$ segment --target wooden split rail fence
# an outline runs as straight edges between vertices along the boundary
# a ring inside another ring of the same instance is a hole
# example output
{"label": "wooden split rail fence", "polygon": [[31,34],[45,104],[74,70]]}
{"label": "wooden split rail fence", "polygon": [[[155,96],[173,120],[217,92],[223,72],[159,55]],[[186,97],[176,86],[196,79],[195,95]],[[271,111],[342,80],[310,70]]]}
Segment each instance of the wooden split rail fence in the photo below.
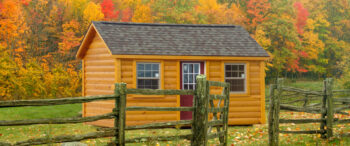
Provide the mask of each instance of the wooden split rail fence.
{"label": "wooden split rail fence", "polygon": [[[111,95],[107,95],[84,97],[80,97],[57,99],[31,100],[4,101],[0,102],[0,108],[31,106],[44,106],[81,103],[102,100],[115,100],[115,109],[110,113],[95,116],[85,117],[64,118],[46,119],[21,120],[7,121],[0,121],[0,126],[16,126],[23,125],[46,124],[60,124],[77,123],[90,122],[105,119],[114,119],[114,127],[100,131],[78,135],[64,135],[52,137],[35,138],[23,141],[19,141],[15,143],[10,143],[0,142],[0,145],[9,146],[34,145],[56,143],[79,141],[89,139],[108,137],[115,137],[115,141],[113,143],[116,145],[124,145],[127,143],[146,142],[151,140],[168,141],[179,139],[186,139],[191,140],[191,145],[198,146],[206,146],[208,139],[219,138],[220,144],[226,146],[227,142],[228,115],[229,109],[229,93],[230,85],[227,83],[211,81],[207,81],[205,75],[198,75],[196,79],[196,90],[169,90],[147,89],[127,89],[125,83],[119,83],[115,84],[115,94]],[[126,107],[126,101],[127,94],[158,95],[194,95],[194,103],[193,107]],[[193,115],[193,120],[186,120],[167,122],[155,123],[133,126],[126,126],[126,111],[192,111]],[[184,135],[167,136],[149,137],[141,137],[126,139],[125,134],[125,130],[131,130],[153,128],[162,128],[179,125],[192,125],[192,134]],[[223,87],[223,94],[219,95],[210,95],[210,86],[214,86]],[[216,132],[212,132],[212,127],[216,128]],[[213,116],[212,120],[209,120],[209,115]]]}
{"label": "wooden split rail fence", "polygon": [[[336,114],[349,115],[349,113],[343,110],[350,110],[350,90],[333,90],[333,78],[327,78],[323,83],[323,91],[314,91],[291,87],[284,86],[284,79],[278,79],[276,84],[272,84],[269,89],[270,95],[269,111],[268,120],[269,141],[269,145],[274,146],[279,146],[279,133],[296,134],[320,134],[322,138],[329,138],[333,137],[333,125],[338,124],[350,123],[350,119],[342,119],[334,118]],[[292,123],[297,124],[316,123],[320,123],[320,128],[313,130],[287,131],[280,130],[279,123]],[[297,112],[301,112],[315,114],[320,114],[320,118],[296,119],[280,119],[280,110]],[[343,136],[349,136],[348,132],[347,134],[343,134]]]}

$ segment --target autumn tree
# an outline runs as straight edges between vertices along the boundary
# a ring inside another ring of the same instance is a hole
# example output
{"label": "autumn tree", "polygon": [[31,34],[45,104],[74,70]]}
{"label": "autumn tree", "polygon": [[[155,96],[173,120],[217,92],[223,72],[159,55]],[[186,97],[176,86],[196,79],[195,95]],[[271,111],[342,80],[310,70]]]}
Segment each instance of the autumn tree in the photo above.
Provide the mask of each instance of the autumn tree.
{"label": "autumn tree", "polygon": [[132,22],[147,23],[151,23],[153,22],[153,18],[151,9],[149,5],[143,4],[141,4],[136,6],[136,11],[135,9],[134,14],[132,18]]}
{"label": "autumn tree", "polygon": [[154,14],[154,21],[160,23],[164,23],[183,24],[190,23],[194,24],[199,23],[203,23],[203,16],[198,16],[199,18],[197,19],[197,14],[195,11],[196,2],[191,0],[157,0],[152,3],[151,7],[152,11]]}
{"label": "autumn tree", "polygon": [[247,16],[245,21],[246,27],[250,32],[254,33],[256,27],[268,18],[267,15],[268,14],[271,7],[269,0],[249,0],[247,3],[246,10]]}
{"label": "autumn tree", "polygon": [[22,8],[17,4],[21,1],[14,0],[16,1],[10,0],[4,0],[0,5],[0,45],[12,51],[8,52],[12,54],[17,57],[17,62],[20,63],[22,58],[25,54],[26,43],[24,40],[25,35],[28,28],[25,21],[24,22],[24,17]]}
{"label": "autumn tree", "polygon": [[302,35],[303,31],[303,27],[306,25],[306,21],[308,17],[309,13],[308,13],[307,9],[304,8],[302,4],[303,3],[297,2],[294,3],[294,8],[296,9],[297,13],[296,26],[297,30],[300,35]]}
{"label": "autumn tree", "polygon": [[226,14],[226,10],[227,6],[224,4],[220,4],[215,0],[199,0],[198,3],[198,5],[196,7],[196,12],[197,12],[204,17],[205,17],[205,23],[212,24],[225,24],[226,19],[227,20],[225,16]]}
{"label": "autumn tree", "polygon": [[12,99],[12,95],[13,89],[16,83],[16,81],[15,77],[17,65],[11,56],[9,50],[8,50],[4,47],[0,45],[0,100],[7,100]]}
{"label": "autumn tree", "polygon": [[112,0],[104,0],[100,3],[101,6],[101,10],[104,15],[105,20],[116,20],[114,19],[118,18],[119,14],[119,11],[117,10],[115,10],[115,8],[114,4]]}
{"label": "autumn tree", "polygon": [[83,19],[84,17],[83,28],[86,30],[87,29],[91,22],[92,21],[94,21],[103,20],[104,16],[104,15],[101,11],[101,6],[96,4],[93,2],[89,2],[84,11],[83,12]]}

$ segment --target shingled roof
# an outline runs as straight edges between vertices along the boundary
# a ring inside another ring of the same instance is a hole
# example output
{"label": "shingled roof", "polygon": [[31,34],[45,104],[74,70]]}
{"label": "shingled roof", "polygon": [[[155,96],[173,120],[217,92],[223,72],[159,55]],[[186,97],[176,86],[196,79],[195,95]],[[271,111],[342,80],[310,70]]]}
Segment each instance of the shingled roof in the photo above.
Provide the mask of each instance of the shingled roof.
{"label": "shingled roof", "polygon": [[93,21],[93,24],[100,35],[108,47],[111,51],[113,55],[170,55],[193,56],[241,56],[268,57],[267,53],[249,34],[244,28],[234,25],[198,25],[176,24],[159,24],[137,23],[123,23],[115,22]]}

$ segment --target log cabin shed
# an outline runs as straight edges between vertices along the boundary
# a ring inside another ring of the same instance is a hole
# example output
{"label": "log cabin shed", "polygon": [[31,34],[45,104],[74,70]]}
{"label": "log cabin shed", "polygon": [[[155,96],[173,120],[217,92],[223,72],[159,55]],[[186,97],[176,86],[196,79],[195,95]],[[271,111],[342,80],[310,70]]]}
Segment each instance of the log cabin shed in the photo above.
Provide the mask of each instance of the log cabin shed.
{"label": "log cabin shed", "polygon": [[[90,26],[75,57],[82,60],[83,79],[83,96],[114,94],[114,83],[126,82],[128,88],[167,89],[181,89],[190,90],[195,88],[195,76],[199,74],[205,74],[208,80],[219,81],[225,81],[231,83],[229,118],[229,125],[247,125],[265,123],[265,61],[270,57],[267,53],[248,33],[244,28],[234,25],[206,25],[127,23],[94,21]],[[158,96],[150,95],[127,95],[127,106],[153,106],[168,107],[191,106],[193,97],[170,95]],[[126,116],[126,125],[137,125],[155,122],[160,122],[190,119],[192,115],[188,112],[135,111],[127,111]],[[114,106],[114,101],[98,101],[83,104],[83,116],[92,116],[110,112]],[[113,120],[100,120],[89,124],[101,126],[113,126]],[[209,91],[213,94],[221,94],[220,88],[214,88]]]}

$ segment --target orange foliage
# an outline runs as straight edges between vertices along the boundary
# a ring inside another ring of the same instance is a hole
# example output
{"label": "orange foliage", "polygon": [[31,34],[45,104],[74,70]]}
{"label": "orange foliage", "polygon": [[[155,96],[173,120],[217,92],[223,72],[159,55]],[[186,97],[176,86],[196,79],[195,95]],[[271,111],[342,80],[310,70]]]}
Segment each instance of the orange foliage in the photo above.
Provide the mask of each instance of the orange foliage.
{"label": "orange foliage", "polygon": [[60,37],[61,41],[62,40],[59,44],[59,48],[58,53],[66,54],[71,52],[69,52],[69,51],[74,48],[78,46],[79,46],[80,42],[82,38],[83,37],[78,37],[75,35],[77,31],[78,32],[80,25],[77,21],[73,20],[72,19],[69,23],[63,24],[63,31],[61,36]]}
{"label": "orange foliage", "polygon": [[269,17],[266,17],[267,12],[268,12],[271,7],[271,5],[268,0],[249,0],[247,4],[247,16],[248,16],[246,20],[245,21],[249,28],[256,28],[256,26],[260,24],[260,23],[264,21]]}

